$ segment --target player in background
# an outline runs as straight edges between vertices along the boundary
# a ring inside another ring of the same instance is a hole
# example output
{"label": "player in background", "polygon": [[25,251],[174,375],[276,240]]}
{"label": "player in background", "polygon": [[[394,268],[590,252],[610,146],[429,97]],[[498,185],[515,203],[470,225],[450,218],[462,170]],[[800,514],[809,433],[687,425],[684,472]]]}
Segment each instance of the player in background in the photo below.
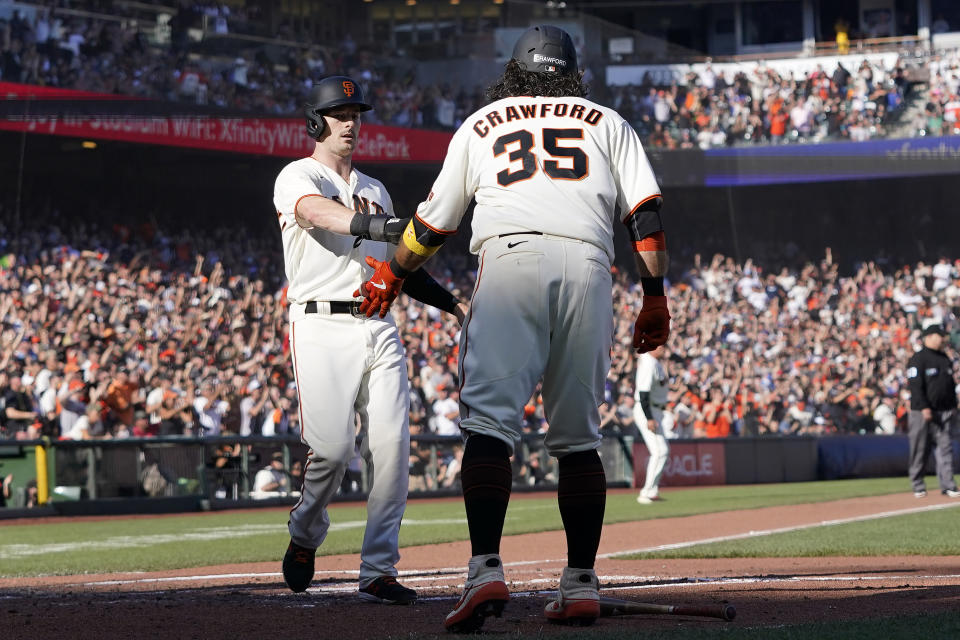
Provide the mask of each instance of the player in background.
{"label": "player in background", "polygon": [[[362,545],[358,587],[362,598],[376,602],[406,604],[415,601],[417,592],[397,583],[395,564],[399,560],[398,533],[407,498],[409,458],[408,385],[404,348],[392,317],[367,318],[351,295],[371,272],[370,262],[387,260],[407,221],[395,218],[391,199],[382,183],[352,168],[352,155],[358,143],[362,112],[370,109],[359,86],[348,77],[332,76],[314,86],[306,109],[307,133],[316,141],[313,155],[287,164],[275,182],[274,200],[282,238],[288,289],[291,358],[298,391],[302,438],[310,448],[304,470],[301,499],[291,512],[288,525],[291,539],[283,561],[284,580],[295,593],[305,591],[312,581],[316,548],[323,543],[330,525],[327,509],[355,452],[355,417],[359,414],[364,457],[373,463],[372,482],[367,501],[367,521]],[[467,307],[420,270],[405,282],[405,293],[463,319]]]}
{"label": "player in background", "polygon": [[665,348],[660,346],[650,352],[639,354],[637,363],[634,414],[635,421],[650,455],[647,463],[645,483],[637,498],[639,504],[650,504],[659,498],[659,484],[669,453],[669,447],[664,433],[663,422],[668,393],[668,380],[666,371],[660,360],[664,356]]}
{"label": "player in background", "polygon": [[459,225],[471,198],[476,198],[470,250],[480,255],[478,278],[461,336],[459,371],[461,426],[466,438],[461,477],[472,548],[464,594],[444,623],[450,631],[468,631],[480,628],[486,615],[499,615],[509,599],[499,549],[512,483],[510,456],[520,438],[523,408],[542,376],[545,413],[550,425],[544,443],[559,463],[558,500],[567,540],[568,566],[563,570],[558,597],[544,609],[548,619],[587,624],[599,616],[598,583],[594,569],[605,507],[606,479],[597,450],[599,417],[613,336],[612,293],[613,225],[617,219],[628,227],[645,296],[635,324],[633,346],[644,353],[664,343],[669,335],[669,317],[663,286],[667,257],[660,217],[661,194],[636,132],[617,112],[587,100],[570,35],[552,25],[530,28],[519,39],[501,78],[487,92],[492,102],[467,118],[452,138],[440,175],[405,231],[393,260],[379,264],[371,280],[363,285],[365,313],[385,315],[406,277],[438,250]]}

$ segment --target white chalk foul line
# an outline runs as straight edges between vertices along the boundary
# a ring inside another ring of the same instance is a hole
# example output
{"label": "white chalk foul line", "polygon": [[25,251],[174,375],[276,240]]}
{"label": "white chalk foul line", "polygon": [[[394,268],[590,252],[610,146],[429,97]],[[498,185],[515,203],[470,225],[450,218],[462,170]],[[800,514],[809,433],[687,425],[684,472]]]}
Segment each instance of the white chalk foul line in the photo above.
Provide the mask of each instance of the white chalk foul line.
{"label": "white chalk foul line", "polygon": [[[622,585],[608,583],[634,578],[657,579],[656,577],[643,577],[608,575],[598,576],[601,583],[601,590],[608,588],[618,591],[649,590],[711,586],[766,584],[781,582],[795,583],[818,582],[852,582],[894,580],[904,580],[914,582],[930,580],[953,580],[960,579],[960,575],[927,575],[894,574],[882,576],[810,576],[750,577],[695,579],[681,578],[674,581],[659,581],[653,584],[635,585]],[[557,579],[538,578],[524,581],[512,580],[507,576],[511,597],[535,597],[548,596],[556,593]],[[325,585],[308,589],[308,591],[318,593],[348,593],[356,591],[356,584],[342,586]],[[417,600],[430,601],[456,601],[460,594],[450,595],[422,596]],[[450,585],[458,591],[464,588],[464,583]]]}
{"label": "white chalk foul line", "polygon": [[[173,576],[150,578],[137,578],[97,581],[78,583],[84,586],[109,586],[135,584],[157,584],[162,583],[185,582],[263,578],[282,578],[282,572],[249,572],[247,573],[212,574],[203,575]],[[340,570],[338,571],[318,571],[316,579],[322,579],[324,575],[332,577],[340,576],[349,577],[354,584],[360,573],[356,570]],[[438,575],[423,575],[424,572],[409,572],[410,576],[402,576],[405,582],[421,582],[442,580],[446,576]],[[461,576],[450,576],[450,579],[456,579]],[[327,588],[326,584],[321,588]]]}
{"label": "white chalk foul line", "polygon": [[828,520],[812,523],[726,535],[668,544],[658,545],[630,550],[619,551],[599,554],[597,558],[611,558],[636,554],[693,547],[700,545],[787,533],[801,530],[859,522],[939,510],[960,506],[960,502],[956,502],[882,512],[847,518]]}
{"label": "white chalk foul line", "polygon": [[[143,578],[134,578],[74,583],[86,586],[99,586],[133,584],[164,583],[184,581],[227,580],[242,578],[271,578],[282,577],[282,572],[246,572],[238,573],[175,576]],[[405,581],[420,582],[462,578],[466,573],[466,569],[454,568],[444,569],[405,570],[398,572],[398,577],[402,577]],[[356,579],[359,575],[359,570],[316,570],[315,579],[322,579],[326,577],[334,578],[340,576]]]}
{"label": "white chalk foul line", "polygon": [[[714,578],[690,578],[664,579],[656,576],[600,575],[601,588],[611,588],[619,591],[650,590],[704,586],[743,585],[750,584],[825,582],[857,582],[901,580],[915,582],[934,580],[960,580],[960,574],[928,575],[904,574],[883,575],[809,576],[765,576]],[[282,573],[265,572],[261,573],[241,573],[102,581],[83,583],[84,586],[110,586],[132,584],[145,584],[262,578],[280,578]],[[533,596],[556,592],[557,578],[538,578],[527,580],[514,580],[508,578],[512,596]],[[345,594],[357,592],[356,571],[331,571],[326,574],[353,574],[349,581],[322,584],[309,588],[308,592]],[[435,583],[438,578],[458,579],[456,583],[447,586],[457,589],[463,589],[462,576],[421,576],[404,577],[404,582],[412,584],[427,582]],[[456,600],[455,596],[427,596],[420,599],[426,600]],[[626,581],[651,581],[656,583],[625,585],[616,583]],[[280,596],[286,595],[293,596],[284,592]],[[540,588],[549,585],[548,589]]]}
{"label": "white chalk foul line", "polygon": [[[176,533],[129,536],[114,536],[98,540],[42,544],[0,544],[0,560],[55,553],[70,553],[82,550],[87,551],[95,549],[106,550],[126,548],[141,548],[161,544],[206,541],[219,541],[282,532],[288,528],[285,524],[252,524],[224,527],[203,527]],[[449,518],[445,519],[412,519],[401,522],[403,527],[432,526],[446,524],[466,524],[466,518]],[[362,528],[366,526],[366,520],[355,520],[330,524],[329,531],[336,531]]]}
{"label": "white chalk foul line", "polygon": [[796,583],[813,582],[851,582],[897,580],[904,580],[912,582],[930,580],[955,580],[960,579],[960,574],[932,575],[898,574],[885,575],[811,576],[766,576],[694,579],[682,579],[675,582],[659,582],[655,584],[631,585],[604,585],[603,580],[621,580],[630,578],[619,576],[605,576],[601,578],[601,587],[608,586],[614,588],[618,591],[641,590],[682,587],[693,587],[705,585],[719,585],[752,584],[784,582]]}

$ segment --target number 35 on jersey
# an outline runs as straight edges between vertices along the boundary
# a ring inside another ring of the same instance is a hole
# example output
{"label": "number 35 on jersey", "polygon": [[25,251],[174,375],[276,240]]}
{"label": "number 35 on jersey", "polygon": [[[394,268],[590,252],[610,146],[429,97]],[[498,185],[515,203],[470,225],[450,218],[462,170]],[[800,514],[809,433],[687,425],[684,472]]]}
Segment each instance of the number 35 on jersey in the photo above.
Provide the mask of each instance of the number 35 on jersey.
{"label": "number 35 on jersey", "polygon": [[[504,187],[533,177],[541,164],[538,160],[538,153],[542,154],[542,169],[549,178],[557,180],[581,180],[589,174],[589,159],[576,141],[583,141],[583,127],[567,128],[519,129],[495,138],[492,149],[495,158],[506,154],[507,166],[497,173],[497,182]],[[506,105],[502,115],[499,109],[485,114],[487,122],[477,120],[473,127],[474,132],[482,138],[487,136],[491,130],[501,124],[519,120],[538,118],[550,118],[555,122],[557,118],[571,118],[571,126],[578,120],[590,125],[596,125],[604,115],[597,109],[586,110],[583,104],[547,103],[538,104]]]}

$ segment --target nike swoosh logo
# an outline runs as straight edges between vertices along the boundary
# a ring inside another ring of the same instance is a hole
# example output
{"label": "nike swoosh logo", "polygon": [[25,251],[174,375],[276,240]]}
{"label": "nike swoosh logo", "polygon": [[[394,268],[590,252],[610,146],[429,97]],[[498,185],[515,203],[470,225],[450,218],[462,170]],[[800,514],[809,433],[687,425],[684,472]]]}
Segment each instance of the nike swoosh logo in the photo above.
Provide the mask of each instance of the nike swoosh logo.
{"label": "nike swoosh logo", "polygon": [[379,283],[373,282],[371,280],[370,284],[374,287],[381,290],[385,290],[386,286],[384,282]]}
{"label": "nike swoosh logo", "polygon": [[476,589],[480,585],[472,585],[467,587],[464,592],[457,604],[454,608],[454,612],[458,609],[468,600],[470,595],[472,591]]}
{"label": "nike swoosh logo", "polygon": [[513,248],[518,245],[528,241],[518,241],[516,242],[507,244],[507,248]]}

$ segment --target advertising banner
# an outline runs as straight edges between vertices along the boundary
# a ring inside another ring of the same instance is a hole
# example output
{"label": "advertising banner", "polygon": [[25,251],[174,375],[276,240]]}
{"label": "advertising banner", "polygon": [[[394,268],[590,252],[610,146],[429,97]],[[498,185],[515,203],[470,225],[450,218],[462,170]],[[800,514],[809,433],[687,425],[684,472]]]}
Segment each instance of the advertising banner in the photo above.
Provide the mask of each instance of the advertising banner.
{"label": "advertising banner", "polygon": [[[258,118],[240,114],[223,114],[206,107],[206,113],[188,112],[200,107],[120,96],[0,82],[0,130],[160,145],[292,158],[310,155],[314,142],[306,135],[303,118]],[[661,187],[689,186],[726,187],[874,179],[960,173],[960,135],[901,139],[876,139],[857,142],[838,141],[680,150],[645,149]],[[359,163],[441,165],[453,134],[446,132],[363,124],[354,160]],[[188,111],[173,115],[177,109]]]}
{"label": "advertising banner", "polygon": [[[14,117],[0,120],[0,129],[33,133],[87,138],[94,140],[111,140],[284,157],[304,157],[311,154],[314,142],[306,135],[304,123],[299,119],[279,119],[187,117],[116,118],[89,116],[43,117]],[[451,135],[445,132],[415,130],[365,124],[361,129],[358,147],[353,157],[356,162],[385,163],[442,164]]]}
{"label": "advertising banner", "polygon": [[[0,129],[50,135],[88,138],[94,140],[110,140],[283,157],[304,157],[312,153],[314,142],[306,135],[304,120],[300,118],[221,117],[208,115],[156,116],[67,114],[63,115],[8,115],[0,121]],[[400,128],[366,123],[361,127],[358,147],[353,156],[353,161],[371,163],[442,164],[452,134],[447,132]],[[5,83],[0,83],[0,99],[24,101],[74,100],[81,103],[87,100],[131,100],[126,97]]]}
{"label": "advertising banner", "polygon": [[[726,484],[726,470],[724,446],[723,442],[668,440],[670,449],[660,484],[665,487],[670,486],[718,485]],[[644,485],[647,462],[650,454],[642,441],[634,443],[634,475],[635,485],[638,489]]]}

